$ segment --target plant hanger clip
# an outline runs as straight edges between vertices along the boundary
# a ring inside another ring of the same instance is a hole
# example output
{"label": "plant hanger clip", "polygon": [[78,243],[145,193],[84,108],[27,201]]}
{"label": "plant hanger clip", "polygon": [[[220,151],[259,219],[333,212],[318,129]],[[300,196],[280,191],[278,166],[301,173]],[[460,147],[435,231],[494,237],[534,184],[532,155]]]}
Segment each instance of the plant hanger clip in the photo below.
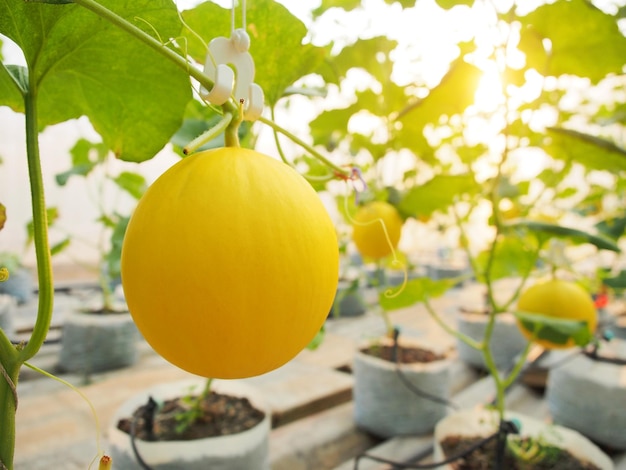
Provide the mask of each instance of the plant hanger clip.
{"label": "plant hanger clip", "polygon": [[[260,117],[264,106],[264,93],[260,86],[253,83],[255,70],[254,61],[249,52],[250,40],[249,36],[245,30],[245,0],[243,6],[243,28],[234,29],[234,5],[232,11],[232,25],[230,38],[218,37],[211,40],[208,46],[208,52],[203,72],[214,80],[214,86],[209,92],[203,88],[200,93],[203,98],[215,105],[223,105],[232,95],[237,102],[243,102],[243,120],[254,121]],[[235,72],[232,67],[236,68],[236,79]]]}

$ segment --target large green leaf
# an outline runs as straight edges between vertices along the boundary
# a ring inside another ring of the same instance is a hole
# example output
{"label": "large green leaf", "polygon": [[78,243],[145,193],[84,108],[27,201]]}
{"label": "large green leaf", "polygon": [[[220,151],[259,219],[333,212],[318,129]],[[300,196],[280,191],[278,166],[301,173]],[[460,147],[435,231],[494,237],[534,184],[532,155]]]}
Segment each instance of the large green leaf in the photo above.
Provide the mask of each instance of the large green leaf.
{"label": "large green leaf", "polygon": [[564,160],[571,160],[579,163],[592,170],[604,170],[614,173],[618,173],[626,171],[626,149],[618,146],[613,142],[592,135],[569,129],[563,128],[553,127],[548,129],[549,140],[544,147],[547,152],[554,157]]}
{"label": "large green leaf", "polygon": [[[263,89],[266,101],[271,107],[284,95],[285,90],[300,78],[316,70],[326,55],[326,49],[302,43],[307,33],[307,28],[299,19],[291,14],[287,8],[273,0],[258,0],[248,3],[246,13],[247,31],[251,39],[249,51],[255,63],[255,82]],[[206,45],[215,37],[230,37],[231,29],[231,15],[229,10],[220,7],[210,2],[205,2],[190,10],[183,12],[183,18],[195,34],[184,32],[188,42],[188,52],[199,62],[204,64],[207,52]],[[203,38],[203,43],[197,40],[196,34]],[[241,20],[236,20],[236,25],[241,25]]]}
{"label": "large green leaf", "polygon": [[[601,11],[588,0],[560,0],[550,4],[544,4],[520,19],[522,26],[520,48],[527,56],[527,66],[536,69],[540,74],[558,76],[564,74],[570,74],[588,78],[595,84],[609,73],[620,74],[626,61],[626,39],[620,31],[615,17]],[[551,42],[551,50],[546,53],[542,42],[545,38]]]}
{"label": "large green leaf", "polygon": [[[77,5],[55,5],[25,2],[21,0],[0,0],[0,32],[13,40],[22,50],[28,65],[31,87],[36,87],[38,96],[39,120],[42,127],[86,115],[109,148],[120,158],[131,161],[141,161],[151,158],[167,143],[170,137],[180,126],[185,106],[192,94],[187,73],[144,44],[95,14]],[[162,41],[178,36],[181,28],[175,5],[171,0],[106,0],[102,4],[150,34],[157,32]],[[12,105],[15,98],[14,93],[0,95],[0,103]],[[6,92],[6,86],[0,86],[0,92]],[[6,78],[0,78],[0,83],[6,83]]]}
{"label": "large green leaf", "polygon": [[471,174],[449,175],[438,175],[422,185],[411,188],[402,199],[399,204],[399,209],[403,213],[417,218],[421,216],[429,216],[436,211],[444,211],[458,200],[463,194],[474,194],[480,189]]}
{"label": "large green leaf", "polygon": [[589,243],[600,249],[617,252],[621,251],[618,245],[612,240],[601,235],[592,234],[578,229],[539,221],[521,219],[509,222],[505,226],[506,229],[514,231],[520,231],[528,233],[533,233],[542,242],[554,237],[564,239],[576,244],[582,244]]}

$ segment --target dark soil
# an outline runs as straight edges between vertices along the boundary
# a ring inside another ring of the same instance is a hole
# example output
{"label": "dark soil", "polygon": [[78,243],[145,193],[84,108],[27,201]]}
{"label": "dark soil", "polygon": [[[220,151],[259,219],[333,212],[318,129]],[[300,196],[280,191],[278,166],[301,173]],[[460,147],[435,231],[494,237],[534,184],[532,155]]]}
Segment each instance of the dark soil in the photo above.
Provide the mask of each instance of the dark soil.
{"label": "dark soil", "polygon": [[242,432],[253,427],[263,420],[265,414],[253,406],[248,399],[212,392],[199,405],[198,411],[185,429],[181,431],[181,416],[186,412],[188,417],[191,409],[189,397],[178,398],[165,401],[162,406],[157,409],[156,404],[152,399],[135,411],[132,418],[123,418],[118,423],[118,428],[126,433],[131,434],[131,426],[134,419],[134,433],[137,438],[147,441],[160,441],[189,440],[233,434]]}
{"label": "dark soil", "polygon": [[[544,446],[540,455],[530,461],[524,462],[515,459],[513,455],[507,450],[502,468],[508,470],[601,470],[591,463],[581,461],[570,453],[557,447],[549,446]],[[455,470],[492,470],[494,466],[496,443],[495,439],[483,446],[451,464]],[[461,454],[467,449],[481,440],[481,438],[471,438],[456,436],[450,436],[441,443],[444,454],[448,457]]]}
{"label": "dark soil", "polygon": [[[397,351],[398,362],[403,364],[418,363],[427,363],[443,359],[446,357],[426,349],[410,346],[398,346]],[[391,345],[384,345],[376,344],[360,350],[365,354],[370,355],[390,362],[394,362],[394,358],[393,356],[395,348]]]}

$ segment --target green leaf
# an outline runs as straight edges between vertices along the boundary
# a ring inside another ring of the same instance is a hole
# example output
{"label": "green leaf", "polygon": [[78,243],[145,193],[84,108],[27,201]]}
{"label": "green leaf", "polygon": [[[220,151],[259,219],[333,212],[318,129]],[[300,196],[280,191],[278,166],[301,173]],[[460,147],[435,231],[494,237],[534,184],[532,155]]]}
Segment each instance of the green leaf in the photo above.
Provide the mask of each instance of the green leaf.
{"label": "green leaf", "polygon": [[625,216],[608,218],[597,223],[596,227],[600,233],[614,240],[617,240],[623,236],[626,230],[626,214]]}
{"label": "green leaf", "polygon": [[[324,59],[326,53],[326,49],[303,43],[307,30],[306,26],[284,6],[272,0],[258,0],[248,4],[246,12],[247,31],[251,39],[249,51],[255,63],[255,81],[263,90],[267,104],[273,106],[283,95],[286,89],[303,76],[315,71]],[[206,45],[215,37],[230,37],[231,27],[231,10],[222,8],[210,2],[204,2],[193,9],[182,12],[185,22],[203,39],[204,43],[199,42],[197,37],[188,31],[183,32],[188,41],[188,51],[199,63],[204,64],[207,52]],[[236,25],[240,25],[242,20],[236,19]]]}
{"label": "green leaf", "polygon": [[404,9],[409,8],[415,6],[416,2],[416,0],[385,0],[385,3],[390,4],[399,3],[402,7]]}
{"label": "green leaf", "polygon": [[617,290],[626,289],[626,270],[621,270],[616,276],[610,277],[603,279],[603,284],[613,289]]}
{"label": "green leaf", "polygon": [[74,3],[73,0],[25,0],[23,1],[35,3],[52,4],[62,5],[63,4],[69,4]]}
{"label": "green leaf", "polygon": [[362,5],[360,0],[322,0],[321,5],[317,8],[312,11],[314,18],[319,16],[328,10],[332,8],[340,8],[346,11],[350,11]]}
{"label": "green leaf", "polygon": [[[109,148],[120,158],[131,161],[141,161],[151,158],[166,144],[173,133],[180,127],[186,103],[192,97],[188,74],[124,31],[79,5],[53,5],[37,3],[27,3],[21,0],[3,0],[0,4],[0,32],[10,38],[22,49],[29,69],[30,83],[37,88],[40,127],[42,127],[86,115]],[[100,3],[150,34],[157,34],[166,41],[179,35],[181,26],[174,3],[168,0],[107,0]],[[12,105],[16,96],[0,94],[0,103]],[[0,77],[0,92],[6,91],[6,77]]]}
{"label": "green leaf", "polygon": [[348,71],[355,68],[359,68],[366,71],[380,83],[386,86],[390,85],[389,78],[392,72],[393,67],[393,63],[390,59],[389,55],[397,46],[397,41],[389,39],[383,36],[380,36],[368,39],[361,39],[350,45],[343,48],[339,54],[330,60],[330,65],[335,75],[334,79],[330,77],[325,77],[328,82],[333,83],[338,83],[345,78]]}
{"label": "green leaf", "polygon": [[[360,0],[322,0],[321,5],[312,11],[314,18],[318,17],[327,11],[332,8],[340,8],[348,12],[354,10],[363,4]],[[399,3],[404,8],[408,8],[414,6],[417,0],[383,0],[388,4]]]}
{"label": "green leaf", "polygon": [[329,151],[338,146],[339,142],[347,136],[348,132],[348,122],[352,115],[360,110],[354,105],[346,108],[336,109],[331,110],[320,113],[316,118],[312,120],[309,124],[314,144],[319,145],[324,145]]}
{"label": "green leaf", "polygon": [[593,336],[586,322],[573,320],[562,319],[535,313],[523,312],[518,311],[513,313],[524,327],[539,340],[546,340],[556,344],[564,345],[571,339],[577,346],[584,346],[589,343]]}
{"label": "green leaf", "polygon": [[323,324],[321,328],[311,342],[307,345],[307,349],[310,350],[315,350],[324,342],[325,336],[325,329]]}
{"label": "green leaf", "polygon": [[422,185],[411,188],[405,195],[400,202],[398,208],[403,213],[418,218],[421,216],[429,216],[436,211],[444,211],[457,201],[463,194],[474,194],[481,189],[475,181],[471,174],[450,175],[442,174],[434,177]]}
{"label": "green leaf", "polygon": [[603,170],[615,173],[626,171],[626,149],[618,146],[611,141],[588,134],[573,130],[557,127],[552,127],[548,129],[549,142],[544,148],[548,153],[554,157],[564,160],[572,160],[584,165],[587,169],[594,170]]}
{"label": "green leaf", "polygon": [[468,145],[456,146],[455,150],[457,154],[463,163],[471,164],[477,161],[481,157],[487,153],[488,147],[484,144],[480,143],[472,146]]}
{"label": "green leaf", "polygon": [[497,189],[497,193],[499,198],[504,198],[513,199],[519,196],[521,192],[520,187],[516,184],[511,183],[511,179],[506,176],[502,176],[498,181]]}
{"label": "green leaf", "polygon": [[578,194],[579,190],[578,188],[572,187],[566,187],[558,190],[556,195],[558,198],[565,199],[573,196],[577,194]]}
{"label": "green leaf", "polygon": [[56,182],[61,186],[65,185],[71,176],[86,176],[99,164],[103,163],[107,157],[108,151],[107,146],[102,143],[95,143],[83,138],[78,139],[70,151],[72,167],[64,172],[55,175]]}
{"label": "green leaf", "polygon": [[393,310],[408,307],[419,302],[423,302],[431,298],[436,298],[441,296],[458,283],[458,279],[445,279],[435,280],[426,277],[409,280],[401,291],[397,294],[392,292],[392,296],[387,290],[379,294],[379,304],[385,310]]}
{"label": "green leaf", "polygon": [[118,218],[117,214],[114,214],[110,216],[105,214],[103,214],[95,220],[97,220],[97,221],[107,228],[113,228],[117,225]]}
{"label": "green leaf", "polygon": [[27,80],[27,69],[22,66],[10,65],[0,66],[0,105],[5,105],[17,112],[23,112],[24,108],[23,94],[27,87],[25,85],[24,80]]}
{"label": "green leaf", "polygon": [[133,197],[138,200],[142,197],[147,188],[147,183],[144,177],[139,174],[125,171],[111,179],[116,183],[118,187],[125,191]]}
{"label": "green leaf", "polygon": [[354,106],[361,111],[369,111],[371,114],[385,118],[401,109],[406,105],[408,98],[405,92],[405,88],[392,83],[388,83],[381,94],[370,89],[356,93],[357,100]]}
{"label": "green leaf", "polygon": [[[525,237],[511,236],[513,237],[506,237],[499,241],[496,247],[490,270],[489,277],[491,281],[510,277],[525,276],[531,271],[535,265],[536,257],[536,249],[533,245],[532,240]],[[478,277],[480,282],[485,282],[484,274],[488,265],[489,255],[489,251],[487,250],[480,253],[476,258],[476,262],[478,266]]]}
{"label": "green leaf", "polygon": [[[527,67],[536,69],[540,74],[557,76],[568,74],[589,78],[595,84],[610,73],[620,74],[626,58],[626,37],[620,32],[617,22],[617,18],[601,11],[588,0],[560,0],[550,4],[544,4],[520,19],[522,26],[520,48],[527,56]],[[542,43],[545,38],[551,42],[551,50],[546,52]]]}
{"label": "green leaf", "polygon": [[437,5],[441,8],[448,10],[458,5],[472,6],[474,2],[474,0],[436,0]]}
{"label": "green leaf", "polygon": [[461,114],[473,103],[475,94],[482,72],[476,67],[459,58],[452,63],[450,69],[437,86],[424,98],[409,104],[400,114],[398,121],[401,127],[396,136],[397,146],[409,148],[418,153],[429,146],[423,133],[426,124],[438,124],[442,116],[449,116]]}
{"label": "green leaf", "polygon": [[126,216],[121,216],[116,213],[116,220],[111,234],[109,250],[104,258],[109,279],[114,280],[120,278],[121,272],[121,255],[123,240],[130,218]]}
{"label": "green leaf", "polygon": [[65,250],[70,244],[72,240],[68,237],[61,241],[52,245],[50,248],[51,255],[53,256],[58,254]]}
{"label": "green leaf", "polygon": [[597,248],[617,252],[621,251],[618,245],[612,240],[603,236],[588,233],[578,229],[544,222],[523,219],[510,222],[504,225],[506,229],[513,230],[518,230],[527,231],[536,235],[540,241],[543,242],[550,238],[554,237],[566,239],[575,244],[581,244],[588,243],[593,245]]}

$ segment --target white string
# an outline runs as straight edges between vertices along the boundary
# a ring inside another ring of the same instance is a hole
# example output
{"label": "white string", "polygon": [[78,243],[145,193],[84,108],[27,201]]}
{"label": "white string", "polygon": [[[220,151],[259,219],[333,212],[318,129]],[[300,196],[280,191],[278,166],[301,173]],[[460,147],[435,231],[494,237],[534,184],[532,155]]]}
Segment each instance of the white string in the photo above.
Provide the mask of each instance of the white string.
{"label": "white string", "polygon": [[231,13],[231,36],[234,31],[235,29],[235,4],[236,0],[232,0]]}
{"label": "white string", "polygon": [[[236,0],[232,0],[231,15],[231,36],[235,29],[235,16],[236,4]],[[242,10],[242,27],[245,32],[246,29],[246,0],[241,0]]]}
{"label": "white string", "polygon": [[244,31],[246,30],[246,0],[242,0],[242,23]]}

